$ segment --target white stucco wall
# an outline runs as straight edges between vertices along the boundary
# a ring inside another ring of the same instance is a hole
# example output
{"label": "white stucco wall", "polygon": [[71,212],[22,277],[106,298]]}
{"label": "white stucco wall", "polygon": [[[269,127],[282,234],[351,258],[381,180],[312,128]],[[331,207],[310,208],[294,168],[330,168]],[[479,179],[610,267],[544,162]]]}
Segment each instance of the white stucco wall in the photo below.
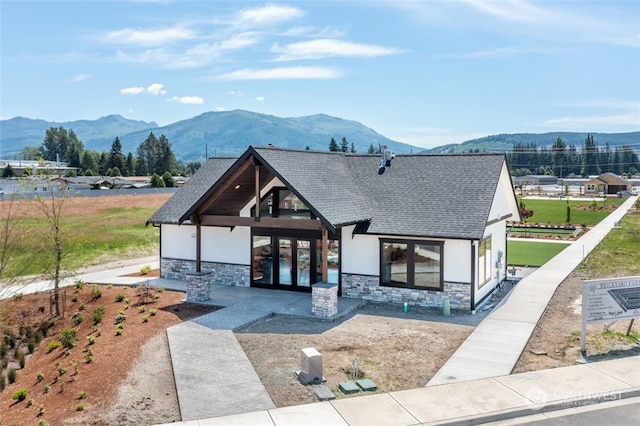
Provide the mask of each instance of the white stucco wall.
{"label": "white stucco wall", "polygon": [[163,224],[161,227],[161,251],[160,256],[164,258],[191,260],[195,259],[196,253],[196,230],[195,226],[189,225],[177,225]]}
{"label": "white stucco wall", "polygon": [[[236,227],[232,230],[228,228],[202,227],[202,248],[201,255],[203,261],[211,261],[236,264],[250,264],[250,227]],[[171,225],[163,224],[161,232],[161,257],[168,258],[190,260],[196,260],[196,227],[192,225]]]}
{"label": "white stucco wall", "polygon": [[493,201],[487,221],[490,222],[506,216],[511,215],[507,220],[514,221],[519,221],[518,207],[516,197],[515,199],[509,172],[505,163],[502,168],[500,178],[495,192]]}
{"label": "white stucco wall", "polygon": [[[476,282],[475,301],[477,303],[485,296],[494,289],[498,282],[505,278],[506,262],[506,221],[500,221],[487,227],[485,231],[484,238],[492,235],[491,248],[491,280],[485,284],[479,289],[477,285],[478,281],[477,275],[478,269],[477,260],[477,246],[476,249],[476,276],[474,281]],[[499,269],[496,264],[500,259]],[[498,256],[502,254],[501,258]]]}
{"label": "white stucco wall", "polygon": [[221,228],[223,227],[202,227],[202,250],[201,255],[203,261],[208,261],[235,264],[240,264],[249,265],[251,258],[251,236],[249,227]]}
{"label": "white stucco wall", "polygon": [[[364,275],[380,275],[380,270],[380,238],[397,238],[393,236],[381,236],[359,235],[352,236],[354,226],[342,229],[342,257],[341,261],[342,273]],[[444,280],[450,282],[470,283],[471,274],[471,249],[470,242],[465,240],[445,240],[443,258]]]}

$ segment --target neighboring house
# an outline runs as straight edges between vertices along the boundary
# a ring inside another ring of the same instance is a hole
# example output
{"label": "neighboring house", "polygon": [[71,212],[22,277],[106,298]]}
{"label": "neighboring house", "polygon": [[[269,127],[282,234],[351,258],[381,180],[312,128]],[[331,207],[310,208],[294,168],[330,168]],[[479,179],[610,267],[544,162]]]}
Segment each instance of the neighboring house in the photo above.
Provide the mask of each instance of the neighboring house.
{"label": "neighboring house", "polygon": [[250,147],[238,158],[210,158],[147,222],[160,227],[161,277],[184,280],[187,273],[213,272],[211,282],[219,284],[309,291],[315,282],[337,283],[340,296],[427,306],[441,306],[446,296],[453,308],[474,310],[506,276],[506,221],[520,221],[517,204],[505,156],[500,154],[442,155],[398,155],[384,174],[378,174],[379,156]]}
{"label": "neighboring house", "polygon": [[606,195],[615,194],[622,190],[632,191],[632,183],[629,181],[612,173],[608,172],[596,177],[590,179],[584,183],[584,194],[595,194],[602,193]]}
{"label": "neighboring house", "polygon": [[514,177],[512,178],[514,185],[523,186],[529,185],[533,186],[544,185],[555,185],[558,183],[558,179],[556,176],[542,175],[526,175],[524,176]]}

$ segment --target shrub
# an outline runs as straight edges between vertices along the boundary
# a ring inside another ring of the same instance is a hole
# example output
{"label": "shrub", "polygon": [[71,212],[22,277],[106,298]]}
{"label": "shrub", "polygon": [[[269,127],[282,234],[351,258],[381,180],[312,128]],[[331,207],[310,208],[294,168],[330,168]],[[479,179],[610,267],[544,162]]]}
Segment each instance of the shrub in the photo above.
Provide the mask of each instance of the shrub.
{"label": "shrub", "polygon": [[126,316],[122,311],[115,316],[115,324],[119,324],[123,323],[126,319]]}
{"label": "shrub", "polygon": [[141,307],[140,305],[138,309],[140,313],[144,313],[146,310],[146,308],[143,304]]}
{"label": "shrub", "polygon": [[85,304],[81,304],[78,309],[81,311],[85,310],[86,309],[86,305]]}
{"label": "shrub", "polygon": [[79,403],[75,405],[75,410],[78,411],[83,411],[84,409],[84,408],[83,404]]}
{"label": "shrub", "polygon": [[149,313],[151,316],[155,316],[157,312],[158,311],[154,308],[150,309]]}
{"label": "shrub", "polygon": [[32,406],[33,404],[33,399],[28,399],[26,403],[26,407],[28,408]]}
{"label": "shrub", "polygon": [[75,282],[74,287],[75,292],[80,292],[78,291],[82,290],[85,284],[82,280],[79,280]]}
{"label": "shrub", "polygon": [[117,302],[121,302],[126,298],[125,294],[121,293],[118,293],[115,297],[115,301]]}
{"label": "shrub", "polygon": [[123,329],[118,327],[115,331],[115,335],[118,336],[122,335]]}
{"label": "shrub", "polygon": [[91,300],[96,300],[102,296],[102,292],[95,286],[92,287],[91,296]]}
{"label": "shrub", "polygon": [[43,393],[47,394],[48,393],[50,389],[50,384],[49,386],[48,384],[44,386]]}
{"label": "shrub", "polygon": [[15,382],[17,378],[17,373],[15,369],[11,368],[7,370],[7,379],[9,384],[11,384]]}
{"label": "shrub", "polygon": [[76,326],[83,322],[84,321],[84,317],[78,313],[74,313],[73,317],[72,315],[72,320]]}
{"label": "shrub", "polygon": [[15,293],[12,297],[12,298],[14,301],[18,301],[22,299],[23,295],[23,293]]}
{"label": "shrub", "polygon": [[75,345],[75,341],[77,340],[77,330],[76,330],[72,328],[68,328],[60,330],[61,336],[60,342],[64,348],[70,349],[71,348]]}
{"label": "shrub", "polygon": [[33,339],[29,339],[27,343],[27,348],[30,354],[31,354],[34,352],[36,343],[35,343]]}
{"label": "shrub", "polygon": [[71,300],[72,300],[73,303],[76,303],[78,301],[78,297],[74,295]]}
{"label": "shrub", "polygon": [[48,334],[48,330],[55,325],[55,322],[52,320],[48,321],[44,321],[40,323],[39,328],[38,328],[42,335],[42,336],[46,337]]}
{"label": "shrub", "polygon": [[146,323],[147,323],[149,319],[149,315],[146,315],[142,317],[143,322]]}
{"label": "shrub", "polygon": [[5,343],[0,343],[0,357],[4,357],[7,353],[7,347]]}
{"label": "shrub", "polygon": [[144,265],[140,270],[140,274],[142,275],[146,275],[150,273],[151,269],[150,265]]}
{"label": "shrub", "polygon": [[85,357],[85,362],[87,363],[91,363],[93,358],[91,354],[87,354]]}
{"label": "shrub", "polygon": [[25,366],[26,361],[25,354],[21,352],[20,352],[18,356],[18,360],[20,368],[23,369]]}
{"label": "shrub", "polygon": [[105,311],[104,307],[96,307],[93,312],[93,320],[94,324],[98,324],[102,321]]}
{"label": "shrub", "polygon": [[5,380],[5,376],[2,374],[0,374],[0,392],[2,392],[5,388],[6,384]]}
{"label": "shrub", "polygon": [[38,424],[38,426],[48,426],[48,423],[44,420],[40,420]]}
{"label": "shrub", "polygon": [[88,345],[93,345],[95,342],[95,337],[93,336],[87,336]]}
{"label": "shrub", "polygon": [[42,382],[40,381],[44,380],[44,376],[45,377],[43,373],[42,372],[38,372],[36,376],[37,383],[38,382]]}
{"label": "shrub", "polygon": [[87,396],[89,396],[87,392],[83,391],[82,391],[78,393],[78,397],[76,398],[81,399],[85,399],[89,397]]}
{"label": "shrub", "polygon": [[22,401],[26,398],[27,394],[27,390],[25,389],[18,389],[12,394],[12,398],[13,400]]}
{"label": "shrub", "polygon": [[37,416],[42,416],[44,414],[45,410],[45,409],[44,405],[41,404],[38,408],[38,412]]}

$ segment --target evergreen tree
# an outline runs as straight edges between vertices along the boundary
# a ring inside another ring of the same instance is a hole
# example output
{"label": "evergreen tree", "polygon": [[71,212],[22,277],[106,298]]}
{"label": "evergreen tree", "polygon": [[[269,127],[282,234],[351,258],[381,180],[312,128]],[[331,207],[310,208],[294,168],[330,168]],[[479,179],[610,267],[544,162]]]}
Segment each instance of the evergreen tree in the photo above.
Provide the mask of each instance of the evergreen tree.
{"label": "evergreen tree", "polygon": [[[86,150],[82,155],[81,159],[80,168],[85,171],[85,176],[93,176],[95,172],[93,171],[99,170],[98,163],[96,160],[99,154],[97,152],[93,151]],[[91,174],[87,174],[87,171],[91,171]]]}
{"label": "evergreen tree", "polygon": [[584,178],[590,175],[600,175],[600,170],[598,158],[598,149],[597,144],[591,134],[588,134],[583,145],[582,154],[582,163],[581,174]]}
{"label": "evergreen tree", "polygon": [[566,146],[564,142],[561,137],[558,137],[554,143],[551,148],[552,154],[552,163],[553,175],[560,177],[564,177],[567,170],[567,159]]}
{"label": "evergreen tree", "polygon": [[126,171],[126,159],[122,151],[122,145],[118,137],[116,137],[113,142],[107,160],[107,169],[112,169],[117,168],[119,172]]}
{"label": "evergreen tree", "polygon": [[356,153],[356,150],[353,142],[352,141],[350,148],[350,152],[352,153]]}
{"label": "evergreen tree", "polygon": [[150,182],[151,186],[155,188],[164,188],[165,186],[164,180],[158,174],[154,173],[151,177]]}
{"label": "evergreen tree", "polygon": [[329,145],[329,151],[333,152],[337,152],[341,150],[340,149],[337,143],[333,137],[332,137],[330,142]]}
{"label": "evergreen tree", "polygon": [[174,172],[177,167],[177,163],[168,140],[163,134],[158,140],[152,132],[139,146],[137,150],[137,156],[135,161],[136,165],[136,174],[140,176],[156,174],[163,174],[166,172]]}
{"label": "evergreen tree", "polygon": [[41,153],[43,158],[48,161],[55,161],[66,162],[72,167],[79,167],[81,156],[84,150],[83,144],[77,137],[73,130],[68,131],[61,126],[57,128],[53,127],[45,131],[45,137],[41,149]]}
{"label": "evergreen tree", "polygon": [[126,164],[125,168],[126,172],[125,175],[128,176],[134,176],[135,174],[135,160],[132,153],[130,152],[129,152],[126,159]]}
{"label": "evergreen tree", "polygon": [[341,142],[340,149],[341,152],[348,152],[349,148],[349,145],[345,137],[343,137]]}
{"label": "evergreen tree", "polygon": [[175,185],[175,181],[172,175],[167,170],[162,176],[162,180],[164,181],[165,187],[174,187]]}

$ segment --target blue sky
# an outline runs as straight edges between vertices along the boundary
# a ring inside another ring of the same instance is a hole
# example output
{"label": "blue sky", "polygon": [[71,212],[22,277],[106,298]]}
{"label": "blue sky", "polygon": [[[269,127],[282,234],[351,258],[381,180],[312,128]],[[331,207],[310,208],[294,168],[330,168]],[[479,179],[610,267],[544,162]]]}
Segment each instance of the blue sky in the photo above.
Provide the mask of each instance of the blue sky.
{"label": "blue sky", "polygon": [[111,114],[165,125],[209,111],[243,109],[287,118],[322,113],[360,122],[392,139],[426,148],[499,133],[567,131],[594,132],[627,132],[640,130],[640,3],[636,0],[575,1],[466,0],[320,1],[259,2],[253,1],[60,1],[0,0],[0,119],[22,116],[57,122],[97,118]]}

